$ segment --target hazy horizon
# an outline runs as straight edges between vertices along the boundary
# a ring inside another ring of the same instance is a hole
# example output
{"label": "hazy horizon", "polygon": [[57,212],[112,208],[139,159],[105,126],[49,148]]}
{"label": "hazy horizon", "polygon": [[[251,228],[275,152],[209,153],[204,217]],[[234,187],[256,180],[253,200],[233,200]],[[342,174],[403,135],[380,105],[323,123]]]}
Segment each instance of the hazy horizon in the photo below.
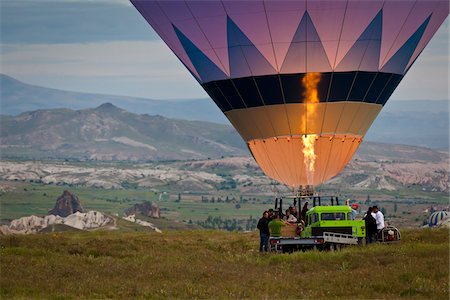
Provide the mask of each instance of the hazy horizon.
{"label": "hazy horizon", "polygon": [[[88,92],[73,90],[47,86],[43,85],[34,84],[26,81],[20,80],[8,74],[0,73],[0,75],[8,76],[8,77],[26,84],[49,89],[58,90],[66,92],[70,92],[84,94],[88,94],[105,96],[124,97],[128,97],[145,100],[166,101],[186,101],[199,100],[212,101],[212,99],[207,95],[203,97],[181,98],[164,98],[166,99],[156,98],[142,97],[130,95],[126,95],[112,94],[97,92]],[[388,104],[393,102],[400,101],[450,101],[450,95],[447,95],[447,98],[437,99],[425,99],[427,98],[408,99],[404,98],[400,99],[395,99],[389,98]]]}

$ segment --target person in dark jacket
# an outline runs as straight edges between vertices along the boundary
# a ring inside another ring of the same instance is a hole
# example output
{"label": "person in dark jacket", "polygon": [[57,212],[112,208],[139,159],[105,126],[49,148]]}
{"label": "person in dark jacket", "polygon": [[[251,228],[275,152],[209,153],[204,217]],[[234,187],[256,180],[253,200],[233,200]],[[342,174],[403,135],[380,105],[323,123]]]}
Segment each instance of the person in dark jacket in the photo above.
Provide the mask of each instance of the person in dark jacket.
{"label": "person in dark jacket", "polygon": [[372,214],[374,208],[370,207],[369,207],[367,212],[364,218],[365,222],[366,234],[366,245],[373,243],[377,241],[377,226],[376,221]]}
{"label": "person in dark jacket", "polygon": [[301,217],[303,221],[304,219],[304,222],[306,218],[306,214],[308,210],[308,202],[305,202],[304,206],[303,207],[301,213]]}
{"label": "person in dark jacket", "polygon": [[259,229],[260,233],[260,245],[259,252],[264,252],[262,251],[268,252],[268,248],[269,236],[270,234],[268,225],[269,221],[268,216],[268,211],[264,211],[263,216],[258,222],[257,227]]}

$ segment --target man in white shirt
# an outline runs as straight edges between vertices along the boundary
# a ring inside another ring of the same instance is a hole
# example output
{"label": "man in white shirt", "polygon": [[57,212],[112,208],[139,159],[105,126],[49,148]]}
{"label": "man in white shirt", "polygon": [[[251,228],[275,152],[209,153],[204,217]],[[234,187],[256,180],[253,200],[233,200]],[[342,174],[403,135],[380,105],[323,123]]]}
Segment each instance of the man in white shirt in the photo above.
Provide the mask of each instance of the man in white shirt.
{"label": "man in white shirt", "polygon": [[376,221],[377,227],[378,234],[385,226],[384,219],[384,217],[383,213],[379,210],[377,206],[373,206],[373,212],[372,214]]}

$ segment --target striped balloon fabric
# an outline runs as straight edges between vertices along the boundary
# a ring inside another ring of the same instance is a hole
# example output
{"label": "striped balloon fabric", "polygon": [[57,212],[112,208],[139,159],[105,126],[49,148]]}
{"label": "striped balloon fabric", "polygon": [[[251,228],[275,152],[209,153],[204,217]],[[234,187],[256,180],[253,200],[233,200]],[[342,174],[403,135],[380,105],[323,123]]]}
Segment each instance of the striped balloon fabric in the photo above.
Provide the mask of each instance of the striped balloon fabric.
{"label": "striped balloon fabric", "polygon": [[440,221],[448,217],[448,212],[444,211],[438,211],[440,212],[436,212],[432,213],[430,217],[429,218],[428,223],[429,227],[433,227],[437,225]]}

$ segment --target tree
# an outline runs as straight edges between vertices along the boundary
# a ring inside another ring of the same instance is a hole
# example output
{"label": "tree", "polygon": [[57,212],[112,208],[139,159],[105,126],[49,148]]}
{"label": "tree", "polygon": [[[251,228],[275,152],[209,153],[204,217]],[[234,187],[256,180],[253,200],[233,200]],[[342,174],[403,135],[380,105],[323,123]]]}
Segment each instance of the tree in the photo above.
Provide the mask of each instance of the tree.
{"label": "tree", "polygon": [[367,198],[365,202],[366,205],[370,205],[371,202],[370,195],[367,195]]}
{"label": "tree", "polygon": [[383,206],[381,209],[382,214],[385,215],[386,215],[386,210]]}
{"label": "tree", "polygon": [[237,209],[240,209],[241,207],[241,205],[239,203],[235,205],[236,210]]}
{"label": "tree", "polygon": [[394,213],[397,213],[397,208],[398,210],[397,204],[396,202],[394,205]]}
{"label": "tree", "polygon": [[180,202],[181,200],[181,193],[178,193],[177,199],[176,202]]}

